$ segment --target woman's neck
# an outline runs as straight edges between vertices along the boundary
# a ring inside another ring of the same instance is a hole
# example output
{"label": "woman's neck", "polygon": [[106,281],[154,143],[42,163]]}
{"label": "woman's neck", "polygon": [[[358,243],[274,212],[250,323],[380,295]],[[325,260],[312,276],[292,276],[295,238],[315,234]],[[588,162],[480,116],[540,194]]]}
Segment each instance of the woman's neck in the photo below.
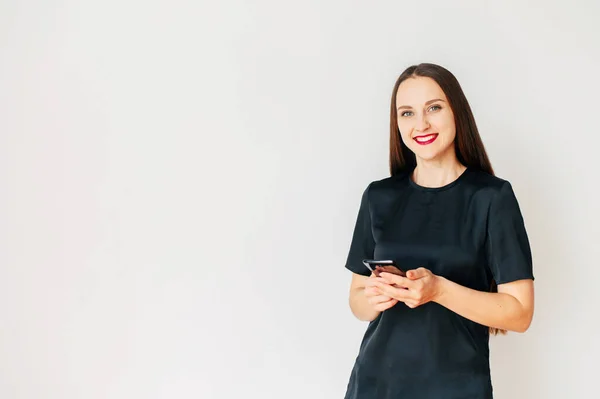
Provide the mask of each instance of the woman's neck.
{"label": "woman's neck", "polygon": [[424,187],[441,187],[451,183],[457,179],[467,168],[456,159],[445,162],[426,161],[418,160],[417,165],[412,174],[412,180],[417,184]]}

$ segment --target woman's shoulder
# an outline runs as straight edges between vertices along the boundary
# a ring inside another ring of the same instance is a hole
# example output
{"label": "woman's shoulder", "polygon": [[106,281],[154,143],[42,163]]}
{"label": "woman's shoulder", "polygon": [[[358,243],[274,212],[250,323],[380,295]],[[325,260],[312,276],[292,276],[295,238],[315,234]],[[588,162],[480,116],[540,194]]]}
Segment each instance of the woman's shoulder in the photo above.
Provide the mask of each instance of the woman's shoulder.
{"label": "woman's shoulder", "polygon": [[[512,192],[513,188],[509,180],[486,172],[475,168],[468,168],[464,177],[459,185],[471,192],[475,191],[488,194],[494,196],[502,192]],[[373,196],[378,197],[381,195],[393,194],[397,194],[407,189],[410,185],[409,179],[412,171],[404,171],[394,175],[370,181],[365,190],[365,194],[369,197]]]}
{"label": "woman's shoulder", "polygon": [[[468,179],[465,179],[472,185],[474,185],[480,188],[485,188],[499,190],[506,186],[510,186],[510,182],[506,179],[486,172],[475,168],[468,168],[466,172],[468,175]],[[411,175],[411,171],[405,171],[394,175],[371,181],[367,187],[370,191],[393,189],[397,189],[403,185],[398,183],[407,183]]]}
{"label": "woman's shoulder", "polygon": [[410,175],[410,171],[404,171],[406,172],[401,172],[394,175],[379,179],[371,181],[368,186],[367,189],[372,192],[387,192],[391,190],[395,191],[402,188],[403,186],[401,183],[408,181]]}
{"label": "woman's shoulder", "polygon": [[488,193],[492,195],[496,195],[502,192],[512,192],[513,190],[511,183],[508,179],[493,175],[481,170],[473,169],[470,172],[470,177],[468,181],[472,188],[479,191]]}
{"label": "woman's shoulder", "polygon": [[408,180],[410,173],[408,172],[402,172],[402,173],[370,181],[364,190],[363,195],[363,201],[370,203],[381,205],[386,203],[393,202],[397,197],[402,195],[403,191],[408,187]]}

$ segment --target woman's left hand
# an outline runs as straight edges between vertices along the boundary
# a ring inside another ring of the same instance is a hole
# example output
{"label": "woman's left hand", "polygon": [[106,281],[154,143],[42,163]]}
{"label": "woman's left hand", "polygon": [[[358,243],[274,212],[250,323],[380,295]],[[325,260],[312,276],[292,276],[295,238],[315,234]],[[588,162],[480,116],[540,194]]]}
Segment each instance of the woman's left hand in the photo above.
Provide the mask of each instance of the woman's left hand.
{"label": "woman's left hand", "polygon": [[382,294],[398,300],[405,303],[408,307],[413,308],[437,299],[441,293],[440,277],[434,274],[426,268],[421,267],[417,269],[407,271],[407,278],[386,272],[381,272],[380,275],[387,283],[378,282],[376,285]]}

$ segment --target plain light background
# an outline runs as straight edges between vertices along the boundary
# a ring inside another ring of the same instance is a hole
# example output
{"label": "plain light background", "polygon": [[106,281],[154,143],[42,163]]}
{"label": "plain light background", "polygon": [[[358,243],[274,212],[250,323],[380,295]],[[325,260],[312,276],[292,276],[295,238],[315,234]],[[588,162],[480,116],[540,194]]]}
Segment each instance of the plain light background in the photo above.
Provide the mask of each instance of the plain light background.
{"label": "plain light background", "polygon": [[427,1],[222,1],[0,1],[0,256],[0,397],[9,399],[184,398],[342,398],[366,323],[353,318],[347,304],[350,273],[343,268],[362,191],[370,181],[387,177],[389,106],[392,85],[404,68],[418,62],[435,62],[455,73],[468,97],[496,173],[512,182],[524,214],[534,254],[537,298],[535,318],[529,332],[491,339],[492,374],[497,398],[591,398],[597,391],[596,362],[600,356],[598,299],[600,218],[598,186],[600,31],[597,26],[600,7],[596,1]]}

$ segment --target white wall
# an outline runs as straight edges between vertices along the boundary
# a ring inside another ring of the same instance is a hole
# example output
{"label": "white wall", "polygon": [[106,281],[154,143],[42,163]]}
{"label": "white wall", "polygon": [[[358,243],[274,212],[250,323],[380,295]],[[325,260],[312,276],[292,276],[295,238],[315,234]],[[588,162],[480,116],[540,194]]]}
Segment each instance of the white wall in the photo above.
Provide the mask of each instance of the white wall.
{"label": "white wall", "polygon": [[387,176],[388,106],[393,83],[405,66],[424,61],[443,64],[457,76],[469,99],[497,174],[512,182],[522,206],[534,252],[537,301],[535,320],[529,332],[492,339],[493,380],[497,398],[590,398],[597,392],[596,361],[600,357],[598,298],[600,217],[598,187],[600,31],[596,26],[600,8],[596,1],[462,2],[434,1],[251,1],[205,2],[163,1],[4,1],[0,3],[0,210],[0,397],[13,399],[138,398],[341,398],[366,324],[353,319],[346,302],[350,274],[343,267],[362,190],[370,181]]}

